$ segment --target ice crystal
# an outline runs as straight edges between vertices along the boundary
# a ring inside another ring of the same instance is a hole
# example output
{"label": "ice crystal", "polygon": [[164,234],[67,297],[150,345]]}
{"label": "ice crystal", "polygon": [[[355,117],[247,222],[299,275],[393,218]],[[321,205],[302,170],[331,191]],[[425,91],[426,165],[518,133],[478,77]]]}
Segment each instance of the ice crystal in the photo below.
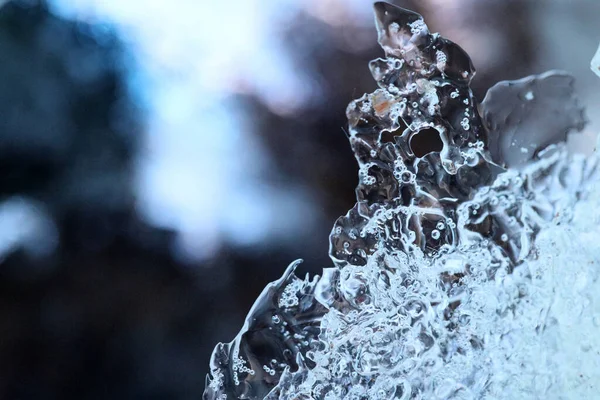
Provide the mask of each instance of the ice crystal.
{"label": "ice crystal", "polygon": [[213,355],[205,399],[469,399],[594,398],[600,389],[600,336],[594,334],[600,328],[600,289],[598,281],[600,256],[600,192],[597,155],[585,158],[568,154],[564,144],[568,131],[584,127],[583,113],[574,96],[572,78],[564,72],[553,72],[493,86],[482,103],[476,101],[469,86],[475,70],[468,55],[457,45],[431,32],[419,14],[384,3],[374,4],[379,40],[386,56],[369,63],[379,89],[356,100],[347,107],[350,143],[360,167],[356,205],[335,223],[330,238],[330,255],[334,266],[323,271],[322,277],[299,279],[293,273],[293,263],[280,280],[268,286],[253,307],[241,332],[231,344],[219,344]]}

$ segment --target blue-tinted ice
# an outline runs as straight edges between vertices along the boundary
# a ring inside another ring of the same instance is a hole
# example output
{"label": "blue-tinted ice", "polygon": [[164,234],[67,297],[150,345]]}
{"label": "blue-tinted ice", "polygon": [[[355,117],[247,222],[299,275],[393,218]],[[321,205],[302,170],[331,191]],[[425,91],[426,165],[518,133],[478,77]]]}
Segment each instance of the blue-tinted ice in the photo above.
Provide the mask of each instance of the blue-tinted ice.
{"label": "blue-tinted ice", "polygon": [[476,72],[467,53],[454,43],[430,32],[421,15],[381,2],[375,4],[376,24],[385,57],[370,62],[370,69],[380,88],[350,103],[347,110],[350,143],[360,167],[356,206],[335,222],[330,238],[330,255],[334,266],[323,271],[322,277],[298,279],[292,264],[280,280],[269,285],[257,300],[237,338],[230,343],[216,346],[204,399],[465,399],[594,398],[600,389],[600,334],[600,288],[598,284],[600,217],[597,157],[569,156],[564,144],[568,131],[583,129],[586,120],[573,92],[573,78],[561,71],[494,85],[482,103],[476,101],[469,86]]}

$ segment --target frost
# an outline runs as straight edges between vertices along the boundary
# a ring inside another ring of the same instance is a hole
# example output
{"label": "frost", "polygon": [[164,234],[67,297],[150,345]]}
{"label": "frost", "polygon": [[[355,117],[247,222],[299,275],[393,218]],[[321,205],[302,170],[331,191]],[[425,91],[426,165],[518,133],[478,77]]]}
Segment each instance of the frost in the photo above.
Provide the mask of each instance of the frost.
{"label": "frost", "polygon": [[457,45],[429,31],[420,15],[385,3],[374,4],[379,41],[387,57],[370,62],[371,71],[380,88],[354,101],[347,108],[350,142],[360,168],[356,205],[336,221],[330,236],[330,255],[334,267],[324,269],[322,277],[299,279],[293,273],[293,263],[280,280],[269,285],[255,303],[239,335],[231,344],[219,344],[213,355],[205,399],[459,399],[596,398],[600,379],[600,281],[600,241],[600,187],[597,154],[587,158],[569,155],[564,144],[568,132],[581,129],[586,121],[573,93],[572,77],[559,71],[495,85],[480,105],[468,87],[475,71],[467,54]]}

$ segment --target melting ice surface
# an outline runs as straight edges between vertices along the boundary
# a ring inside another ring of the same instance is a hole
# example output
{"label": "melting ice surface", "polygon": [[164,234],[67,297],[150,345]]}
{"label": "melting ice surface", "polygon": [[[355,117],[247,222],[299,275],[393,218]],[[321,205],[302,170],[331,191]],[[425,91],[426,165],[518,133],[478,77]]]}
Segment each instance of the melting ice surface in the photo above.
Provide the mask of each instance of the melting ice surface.
{"label": "melting ice surface", "polygon": [[568,131],[581,129],[586,121],[573,93],[573,79],[563,72],[552,72],[512,82],[501,82],[491,88],[481,104],[475,100],[469,86],[475,71],[467,54],[457,45],[429,31],[420,15],[385,3],[374,4],[379,40],[386,56],[369,63],[379,89],[352,102],[347,109],[351,145],[360,167],[356,205],[335,223],[330,238],[330,255],[334,265],[319,277],[300,279],[294,275],[294,262],[279,281],[270,284],[258,298],[237,338],[229,344],[218,344],[213,354],[204,399],[592,399],[600,394],[600,240],[600,191],[597,154],[587,158],[567,154],[564,143]]}

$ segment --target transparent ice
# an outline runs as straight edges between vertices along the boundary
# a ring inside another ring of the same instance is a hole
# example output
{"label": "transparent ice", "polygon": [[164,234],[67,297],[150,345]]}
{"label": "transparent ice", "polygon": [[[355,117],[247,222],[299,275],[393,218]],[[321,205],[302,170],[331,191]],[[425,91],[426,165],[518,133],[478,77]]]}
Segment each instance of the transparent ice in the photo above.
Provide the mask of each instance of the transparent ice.
{"label": "transparent ice", "polygon": [[469,56],[457,45],[430,31],[420,15],[382,2],[375,4],[376,25],[385,57],[370,62],[370,69],[380,88],[350,103],[347,110],[350,143],[360,167],[356,205],[335,223],[330,238],[331,266],[319,277],[300,279],[294,275],[295,262],[259,296],[238,336],[230,343],[216,346],[203,399],[593,399],[600,393],[600,240],[600,191],[597,153],[586,158],[568,153],[565,143],[568,132],[582,129],[586,120],[573,92],[573,77],[558,71],[494,85],[480,104],[469,87],[475,71]]}

